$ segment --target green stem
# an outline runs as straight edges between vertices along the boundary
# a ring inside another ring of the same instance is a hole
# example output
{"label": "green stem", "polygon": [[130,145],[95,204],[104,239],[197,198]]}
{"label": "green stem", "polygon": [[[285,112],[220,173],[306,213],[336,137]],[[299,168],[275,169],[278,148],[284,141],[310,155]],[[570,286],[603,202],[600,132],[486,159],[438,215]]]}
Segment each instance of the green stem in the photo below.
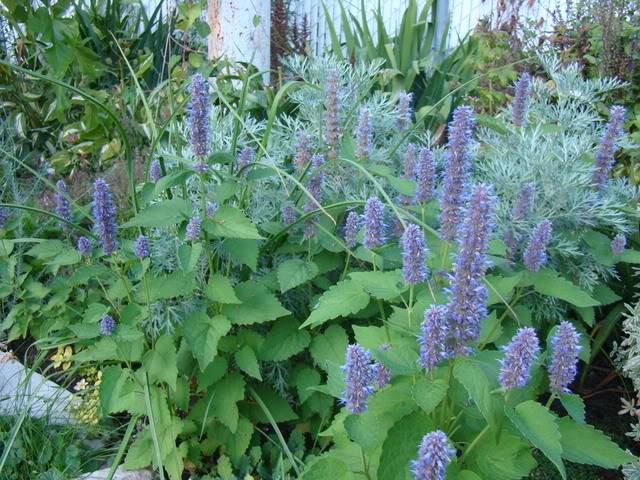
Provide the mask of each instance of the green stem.
{"label": "green stem", "polygon": [[476,437],[470,445],[466,448],[464,452],[460,458],[459,462],[462,463],[469,454],[476,446],[485,434],[490,430],[490,426],[488,424]]}

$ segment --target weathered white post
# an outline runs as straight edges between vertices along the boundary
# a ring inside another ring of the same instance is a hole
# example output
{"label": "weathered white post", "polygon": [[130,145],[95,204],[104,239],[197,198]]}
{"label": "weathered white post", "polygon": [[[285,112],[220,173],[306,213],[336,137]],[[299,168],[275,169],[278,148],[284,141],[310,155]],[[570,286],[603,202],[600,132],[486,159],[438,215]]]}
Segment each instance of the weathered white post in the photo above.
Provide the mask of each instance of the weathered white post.
{"label": "weathered white post", "polygon": [[270,66],[270,30],[271,0],[208,0],[208,8],[207,17],[211,32],[208,39],[208,55],[209,59],[227,56],[233,60],[253,63],[260,70],[267,70]]}

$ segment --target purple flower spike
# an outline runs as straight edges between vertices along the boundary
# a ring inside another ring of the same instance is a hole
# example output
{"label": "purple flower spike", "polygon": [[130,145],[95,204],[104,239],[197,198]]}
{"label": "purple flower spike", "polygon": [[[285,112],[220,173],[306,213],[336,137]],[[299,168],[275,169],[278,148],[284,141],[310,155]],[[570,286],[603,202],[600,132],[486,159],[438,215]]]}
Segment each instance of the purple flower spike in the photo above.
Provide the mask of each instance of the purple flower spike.
{"label": "purple flower spike", "polygon": [[[307,197],[302,210],[306,213],[310,212],[318,208],[318,204],[322,201],[324,179],[324,175],[321,168],[324,163],[324,159],[322,155],[316,154],[311,159],[311,167],[309,171],[310,179],[307,185],[307,189],[314,199]],[[313,216],[305,221],[304,230],[304,238],[309,239],[315,235],[315,228],[314,223],[318,221],[318,216]]]}
{"label": "purple flower spike", "polygon": [[309,133],[305,131],[301,131],[297,135],[296,141],[294,145],[295,153],[293,158],[293,162],[295,166],[295,168],[298,172],[302,171],[307,164],[311,157],[311,137]]}
{"label": "purple flower spike", "polygon": [[152,182],[157,182],[162,178],[162,174],[160,162],[157,160],[153,160],[151,163],[149,173],[149,177]]}
{"label": "purple flower spike", "polygon": [[354,211],[350,211],[347,217],[345,224],[345,242],[348,248],[354,248],[357,243],[357,237],[361,224],[361,217],[358,213]]}
{"label": "purple flower spike", "polygon": [[340,79],[337,71],[333,70],[327,73],[326,82],[326,93],[324,105],[325,106],[324,125],[324,138],[328,148],[327,155],[329,159],[336,159],[341,135],[340,127],[339,86]]}
{"label": "purple flower spike", "polygon": [[365,204],[364,219],[365,228],[364,233],[364,246],[370,249],[378,247],[385,243],[385,237],[384,232],[385,228],[384,219],[384,206],[377,197],[370,197]]}
{"label": "purple flower spike", "polygon": [[480,331],[480,326],[487,313],[486,301],[487,293],[484,283],[484,277],[487,266],[486,254],[490,235],[493,225],[493,212],[495,201],[492,187],[485,184],[476,184],[472,188],[464,219],[459,231],[457,256],[454,264],[451,285],[449,291],[448,315],[450,322],[449,329],[451,345],[455,354],[466,354],[469,350],[469,342],[474,341],[478,338]]}
{"label": "purple flower spike", "polygon": [[420,351],[420,357],[419,362],[422,367],[428,370],[434,368],[440,362],[448,357],[446,342],[448,332],[447,319],[447,307],[443,305],[432,305],[424,311],[424,319],[421,325],[421,336],[419,337]]}
{"label": "purple flower spike", "polygon": [[[54,195],[55,205],[55,213],[64,220],[71,221],[71,208],[69,200],[67,198],[69,194],[65,181],[61,179],[56,184],[57,190]],[[67,223],[63,221],[60,221],[60,226],[62,230],[67,231],[68,227]]]}
{"label": "purple flower spike", "polygon": [[398,96],[397,117],[396,126],[399,131],[404,131],[411,122],[413,113],[412,103],[413,99],[413,93],[400,92]]}
{"label": "purple flower spike", "polygon": [[112,195],[109,185],[103,180],[99,178],[94,181],[93,206],[92,211],[95,223],[94,228],[105,254],[109,254],[115,251],[118,247],[117,236],[117,228],[115,218],[116,212]]}
{"label": "purple flower spike", "polygon": [[365,108],[360,108],[358,123],[356,129],[356,157],[360,159],[368,157],[371,153],[373,142],[373,131],[371,115],[369,109]]}
{"label": "purple flower spike", "polygon": [[207,217],[211,217],[215,214],[219,207],[219,205],[215,202],[207,202],[205,210],[205,213]]}
{"label": "purple flower spike", "polygon": [[530,370],[539,352],[539,342],[534,329],[529,327],[524,327],[519,329],[513,337],[511,341],[505,348],[505,356],[501,361],[501,367],[499,379],[503,389],[507,390],[518,387],[524,387],[528,382],[530,375]]}
{"label": "purple flower spike", "polygon": [[614,255],[618,255],[624,252],[626,246],[627,240],[624,234],[617,234],[611,242],[611,250]]}
{"label": "purple flower spike", "polygon": [[535,183],[527,183],[521,188],[516,197],[515,204],[512,213],[512,220],[518,220],[523,219],[527,214],[531,206],[533,199],[535,188]]}
{"label": "purple flower spike", "polygon": [[624,121],[626,112],[624,107],[620,106],[613,106],[610,110],[609,121],[600,142],[599,148],[596,154],[595,163],[592,179],[595,186],[599,189],[603,188],[607,181],[609,173],[615,162],[614,155],[617,150],[616,141],[623,133],[622,125]]}
{"label": "purple flower spike", "polygon": [[551,362],[549,366],[549,378],[552,391],[558,393],[570,393],[568,386],[574,381],[577,372],[578,355],[581,349],[579,343],[580,337],[574,326],[569,321],[563,321],[557,328],[555,333],[551,340],[552,348],[552,355]]}
{"label": "purple flower spike", "polygon": [[524,125],[526,121],[526,116],[530,94],[531,78],[530,73],[523,73],[517,82],[515,88],[515,94],[512,105],[513,124],[519,127]]}
{"label": "purple flower spike", "polygon": [[91,242],[87,237],[83,236],[82,236],[78,238],[77,244],[77,248],[80,254],[83,255],[88,255],[91,251],[92,247],[92,243]]}
{"label": "purple flower spike", "polygon": [[444,480],[445,478],[447,467],[457,452],[452,448],[448,438],[444,432],[438,430],[429,433],[424,436],[419,447],[417,460],[412,462],[412,470],[415,480]]}
{"label": "purple flower spike", "polygon": [[200,158],[208,156],[209,152],[209,138],[210,134],[209,119],[210,98],[209,97],[209,83],[201,74],[195,74],[191,80],[190,88],[191,99],[189,107],[190,142],[193,155]]}
{"label": "purple flower spike", "polygon": [[416,166],[416,172],[417,186],[415,196],[415,201],[419,203],[427,201],[433,198],[435,189],[435,183],[436,177],[435,164],[433,159],[433,155],[430,149],[425,147],[420,150],[418,162]]}
{"label": "purple flower spike", "polygon": [[375,362],[372,367],[372,371],[373,381],[377,389],[381,389],[391,381],[391,371],[385,366],[379,362]]}
{"label": "purple flower spike", "polygon": [[190,241],[195,241],[199,239],[201,231],[201,220],[199,216],[195,216],[191,218],[186,227],[185,240]]}
{"label": "purple flower spike", "polygon": [[111,336],[114,332],[116,327],[116,323],[114,319],[109,315],[105,315],[101,317],[100,325],[100,329],[101,335],[106,336]]}
{"label": "purple flower spike", "polygon": [[193,163],[193,169],[197,171],[199,173],[204,174],[208,172],[209,167],[206,161],[198,161]]}
{"label": "purple flower spike", "polygon": [[252,163],[253,163],[255,155],[255,150],[250,147],[246,147],[238,154],[237,161],[237,165],[238,169],[242,169]]}
{"label": "purple flower spike", "polygon": [[416,173],[416,162],[417,148],[415,144],[409,143],[407,146],[403,162],[403,178],[411,180],[415,179]]}
{"label": "purple flower spike", "polygon": [[425,263],[427,254],[427,249],[422,229],[414,224],[408,224],[404,231],[401,242],[403,263],[403,276],[406,284],[418,284],[423,282],[427,277],[428,271]]}
{"label": "purple flower spike", "polygon": [[141,234],[136,240],[134,244],[134,252],[135,256],[142,259],[148,257],[150,253],[149,241],[147,237]]}
{"label": "purple flower spike", "polygon": [[373,389],[371,385],[373,380],[371,364],[371,357],[370,352],[357,345],[348,345],[346,353],[346,363],[342,368],[345,373],[345,379],[346,387],[343,400],[346,405],[348,410],[352,413],[363,413],[367,408],[367,400]]}
{"label": "purple flower spike", "polygon": [[541,267],[545,265],[548,258],[547,251],[547,247],[551,239],[552,231],[552,223],[547,218],[538,223],[532,232],[529,242],[523,254],[523,260],[525,265],[528,270],[535,272],[539,271]]}
{"label": "purple flower spike", "polygon": [[440,203],[441,210],[440,214],[441,234],[443,238],[450,241],[455,239],[462,215],[464,196],[470,168],[470,159],[469,146],[471,142],[474,125],[474,112],[470,106],[460,106],[454,112],[452,121],[449,126],[449,138],[446,153],[446,162],[442,195]]}
{"label": "purple flower spike", "polygon": [[9,216],[8,210],[6,208],[2,207],[0,207],[0,228],[3,228],[5,223]]}
{"label": "purple flower spike", "polygon": [[507,228],[504,234],[503,241],[505,245],[506,249],[506,253],[505,258],[510,266],[515,256],[520,238],[515,232],[512,228],[508,227]]}
{"label": "purple flower spike", "polygon": [[291,202],[287,202],[282,206],[281,213],[281,219],[282,223],[286,226],[293,224],[297,218],[297,214],[295,208]]}

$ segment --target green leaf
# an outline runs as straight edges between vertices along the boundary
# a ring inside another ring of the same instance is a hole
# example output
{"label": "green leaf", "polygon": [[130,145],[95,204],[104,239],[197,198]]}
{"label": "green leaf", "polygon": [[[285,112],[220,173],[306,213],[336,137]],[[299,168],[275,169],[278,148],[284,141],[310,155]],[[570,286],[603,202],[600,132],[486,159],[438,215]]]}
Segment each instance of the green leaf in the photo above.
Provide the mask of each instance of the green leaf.
{"label": "green leaf", "polygon": [[113,337],[103,337],[94,344],[74,355],[73,358],[78,362],[97,362],[111,360],[115,360],[135,362],[140,361],[144,347],[140,341],[121,341],[117,342]]}
{"label": "green leaf", "polygon": [[139,212],[134,218],[124,224],[119,228],[146,227],[165,227],[177,224],[191,215],[191,205],[184,199],[175,198],[173,199],[165,200],[150,206]]}
{"label": "green leaf", "polygon": [[505,277],[498,275],[485,275],[485,281],[488,285],[487,289],[489,294],[487,305],[501,304],[510,300],[515,286],[519,283],[522,278],[522,274],[518,274],[510,277]]}
{"label": "green leaf", "polygon": [[296,373],[295,384],[300,403],[304,403],[314,392],[308,387],[314,387],[319,385],[321,381],[321,376],[317,371],[309,367],[303,367]]}
{"label": "green leaf", "polygon": [[267,290],[264,284],[253,281],[247,281],[236,286],[236,294],[238,298],[242,303],[237,305],[223,305],[223,312],[234,324],[247,325],[272,321],[278,318],[289,314],[290,312],[283,307],[275,296]]}
{"label": "green leaf", "polygon": [[422,377],[413,385],[413,398],[423,411],[427,414],[431,413],[440,403],[445,397],[448,389],[448,385],[446,381],[442,379],[430,379]]}
{"label": "green leaf", "polygon": [[203,222],[203,228],[211,235],[215,237],[222,237],[242,239],[260,239],[264,238],[258,232],[256,228],[241,210],[227,205],[223,205],[218,208],[212,218],[208,219]]}
{"label": "green leaf", "polygon": [[360,445],[366,453],[371,453],[381,446],[386,438],[389,430],[398,420],[416,409],[416,405],[412,402],[407,400],[411,395],[412,386],[410,382],[405,381],[385,387],[369,398],[368,407],[366,411],[358,415],[349,415],[345,421],[345,427],[351,439]]}
{"label": "green leaf", "polygon": [[563,406],[569,414],[576,422],[584,424],[585,422],[585,407],[584,403],[582,399],[579,395],[575,394],[560,394],[560,400]]}
{"label": "green leaf", "polygon": [[208,299],[215,302],[230,304],[238,304],[242,302],[237,297],[229,279],[221,274],[217,273],[211,275],[204,292]]}
{"label": "green leaf", "polygon": [[355,480],[356,478],[354,474],[349,469],[346,463],[329,453],[315,459],[311,461],[301,476],[301,480],[325,480],[329,479],[334,480]]}
{"label": "green leaf", "polygon": [[228,319],[222,315],[218,315],[210,319],[205,312],[200,311],[190,314],[184,321],[184,336],[196,359],[202,372],[212,362],[217,353],[217,346],[220,339],[229,332],[231,325]]}
{"label": "green leaf", "polygon": [[502,416],[501,407],[501,401],[499,395],[492,392],[497,385],[491,384],[487,375],[478,361],[470,357],[456,357],[453,373],[454,377],[460,382],[473,400],[482,414],[489,424],[496,428],[498,427]]}
{"label": "green leaf", "polygon": [[344,280],[331,287],[319,298],[318,303],[312,311],[309,317],[302,325],[302,327],[313,326],[319,325],[331,319],[356,313],[366,307],[369,302],[369,295],[362,288],[359,284],[351,280]]}
{"label": "green leaf", "polygon": [[299,259],[293,259],[285,261],[278,266],[277,275],[280,288],[283,293],[289,290],[305,283],[314,278],[318,273],[318,267],[312,262]]}
{"label": "green leaf", "polygon": [[[255,391],[267,407],[275,422],[285,422],[299,419],[298,417],[289,404],[289,403],[271,388],[263,385],[256,386]],[[248,411],[253,419],[259,423],[270,423],[269,419],[257,403],[253,402],[249,405],[246,402],[243,406],[243,412]]]}
{"label": "green leaf", "polygon": [[237,403],[244,398],[245,382],[241,375],[237,373],[230,373],[217,383],[212,389],[213,393],[211,404],[211,413],[223,423],[232,433],[236,432],[238,425],[239,415]]}
{"label": "green leaf", "polygon": [[310,352],[313,359],[320,368],[326,370],[327,366],[327,362],[331,361],[337,364],[344,363],[346,349],[348,342],[348,338],[344,329],[338,325],[331,325],[320,335],[315,335],[310,347]]}
{"label": "green leaf", "polygon": [[108,366],[102,370],[102,375],[100,385],[100,405],[102,413],[105,416],[116,411],[116,406],[123,387],[130,374],[130,370],[122,368],[118,366]]}
{"label": "green leaf", "polygon": [[259,252],[259,240],[243,239],[226,240],[222,245],[222,249],[235,260],[249,267],[252,271],[256,271],[257,267],[257,260]]}
{"label": "green leaf", "polygon": [[256,355],[252,348],[246,345],[235,353],[234,357],[237,365],[240,369],[249,375],[261,381],[262,379],[258,362]]}
{"label": "green leaf", "polygon": [[146,353],[143,358],[143,364],[152,382],[162,381],[169,385],[174,392],[176,388],[176,381],[178,373],[176,358],[176,352],[173,337],[166,335],[162,335],[156,342],[153,348]]}
{"label": "green leaf", "polygon": [[135,300],[140,303],[152,302],[161,299],[166,299],[189,295],[196,287],[196,281],[194,272],[186,274],[181,271],[177,271],[166,276],[161,276],[157,277],[149,272],[145,277],[145,281],[140,283],[135,293]]}
{"label": "green leaf", "polygon": [[561,277],[556,273],[550,270],[542,270],[538,272],[528,272],[527,277],[532,283],[535,290],[540,294],[560,299],[579,307],[587,307],[601,304],[580,288],[569,281]]}
{"label": "green leaf", "polygon": [[287,317],[276,322],[266,336],[265,340],[259,353],[259,358],[264,361],[272,361],[277,362],[285,360],[302,351],[309,345],[310,339],[310,335],[308,331],[299,329],[299,323],[294,317]]}
{"label": "green leaf", "polygon": [[394,424],[389,431],[386,439],[383,445],[377,475],[379,479],[412,480],[415,478],[411,471],[411,461],[417,457],[418,447],[424,435],[435,428],[432,420],[422,412],[418,411],[410,414],[404,417]]}
{"label": "green leaf", "polygon": [[483,479],[500,480],[519,480],[529,475],[530,471],[538,465],[531,454],[531,447],[520,438],[514,435],[502,432],[497,443],[494,435],[487,435],[478,443],[475,451],[472,456],[478,466],[474,469]]}
{"label": "green leaf", "polygon": [[181,270],[186,273],[192,272],[196,266],[202,252],[202,248],[203,248],[201,243],[196,243],[192,244],[184,244],[179,247],[178,252],[178,257],[180,262]]}
{"label": "green leaf", "polygon": [[383,300],[390,300],[399,296],[408,289],[407,285],[404,283],[401,270],[394,270],[392,271],[378,271],[356,272],[350,273],[349,277],[358,284],[368,293],[374,297]]}
{"label": "green leaf", "polygon": [[637,461],[636,457],[620,448],[604,434],[590,425],[577,423],[567,417],[563,417],[558,420],[558,425],[561,436],[561,443],[563,451],[562,456],[572,462],[586,464],[595,465],[608,469],[615,469],[624,464]]}
{"label": "green leaf", "polygon": [[563,450],[561,443],[561,435],[554,416],[547,408],[532,400],[529,400],[517,405],[514,409],[508,406],[505,407],[505,412],[507,416],[524,437],[530,441],[535,447],[542,451],[545,455],[557,468],[563,479],[567,479],[565,468],[561,458]]}

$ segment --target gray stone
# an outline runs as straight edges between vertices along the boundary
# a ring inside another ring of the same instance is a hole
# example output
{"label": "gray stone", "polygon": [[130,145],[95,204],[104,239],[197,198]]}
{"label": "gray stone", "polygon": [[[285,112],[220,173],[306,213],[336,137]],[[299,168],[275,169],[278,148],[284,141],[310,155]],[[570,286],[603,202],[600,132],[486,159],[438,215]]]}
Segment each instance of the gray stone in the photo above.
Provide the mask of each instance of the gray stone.
{"label": "gray stone", "polygon": [[35,372],[31,372],[19,362],[8,356],[0,358],[0,415],[11,416],[21,415],[24,409],[28,409],[29,416],[39,418],[45,418],[52,423],[59,424],[78,423],[70,408],[78,404],[79,399],[66,389]]}
{"label": "gray stone", "polygon": [[[134,470],[123,470],[119,466],[114,473],[113,480],[153,480],[153,473],[150,469]],[[109,469],[107,468],[87,474],[86,474],[77,478],[77,480],[105,480],[108,475]]]}

